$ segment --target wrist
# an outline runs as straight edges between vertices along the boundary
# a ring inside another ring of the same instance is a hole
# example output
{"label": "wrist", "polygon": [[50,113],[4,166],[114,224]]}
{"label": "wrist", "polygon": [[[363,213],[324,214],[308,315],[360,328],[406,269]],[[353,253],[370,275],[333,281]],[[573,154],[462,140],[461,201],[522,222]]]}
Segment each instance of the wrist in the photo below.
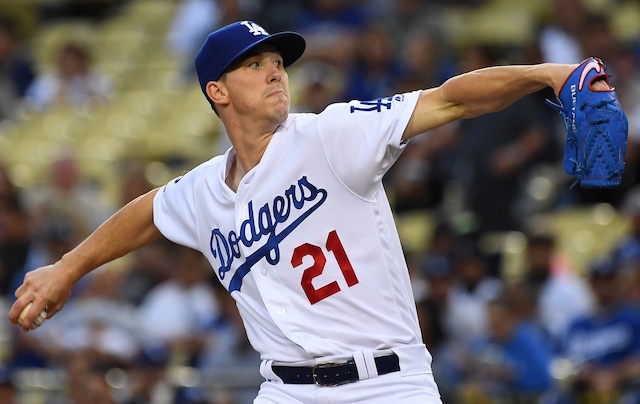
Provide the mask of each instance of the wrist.
{"label": "wrist", "polygon": [[541,65],[545,70],[545,80],[547,85],[552,88],[555,94],[558,95],[560,91],[573,71],[580,65],[578,64],[564,64],[546,63]]}
{"label": "wrist", "polygon": [[59,261],[55,263],[54,267],[64,281],[71,287],[77,283],[86,273],[83,269],[84,266],[81,263],[81,261],[77,255],[73,250],[61,256]]}

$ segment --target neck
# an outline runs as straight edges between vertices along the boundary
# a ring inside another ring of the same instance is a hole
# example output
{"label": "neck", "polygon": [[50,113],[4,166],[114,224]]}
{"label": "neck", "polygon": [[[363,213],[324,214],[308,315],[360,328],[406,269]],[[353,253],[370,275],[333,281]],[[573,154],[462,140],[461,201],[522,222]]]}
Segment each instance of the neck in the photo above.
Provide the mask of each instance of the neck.
{"label": "neck", "polygon": [[255,135],[240,134],[229,132],[229,138],[233,146],[235,152],[226,180],[227,185],[235,192],[240,182],[245,175],[259,163],[270,141],[273,136],[274,132],[266,133]]}
{"label": "neck", "polygon": [[265,151],[275,132],[284,121],[286,116],[272,116],[259,119],[255,119],[255,117],[246,117],[240,114],[235,113],[233,109],[229,110],[223,108],[219,110],[219,114],[225,128],[227,134],[235,152],[226,180],[228,186],[235,191],[240,182],[245,175],[259,163]]}

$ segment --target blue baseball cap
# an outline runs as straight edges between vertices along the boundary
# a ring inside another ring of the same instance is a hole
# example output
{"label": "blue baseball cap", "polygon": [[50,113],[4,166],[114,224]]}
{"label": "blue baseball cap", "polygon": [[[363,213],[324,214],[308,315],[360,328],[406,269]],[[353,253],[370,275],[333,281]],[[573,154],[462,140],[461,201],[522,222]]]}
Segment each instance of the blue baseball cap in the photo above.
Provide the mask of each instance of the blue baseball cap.
{"label": "blue baseball cap", "polygon": [[283,59],[284,68],[289,66],[302,56],[306,46],[306,42],[300,34],[288,31],[270,34],[261,26],[251,21],[240,21],[228,25],[209,34],[195,57],[195,65],[198,78],[201,88],[206,98],[206,86],[209,81],[217,81],[232,63],[260,44],[271,44],[279,51]]}

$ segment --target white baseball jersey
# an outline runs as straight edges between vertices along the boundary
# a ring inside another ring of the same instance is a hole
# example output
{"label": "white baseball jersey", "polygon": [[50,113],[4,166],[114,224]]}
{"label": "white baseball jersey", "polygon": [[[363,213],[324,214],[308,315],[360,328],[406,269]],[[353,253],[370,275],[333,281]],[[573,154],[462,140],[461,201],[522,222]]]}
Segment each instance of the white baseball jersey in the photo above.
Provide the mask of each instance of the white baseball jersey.
{"label": "white baseball jersey", "polygon": [[320,114],[291,114],[274,134],[259,164],[246,174],[235,193],[224,183],[235,151],[212,159],[166,185],[157,194],[154,201],[154,222],[164,236],[177,243],[199,250],[207,257],[220,280],[236,300],[251,343],[264,360],[299,363],[318,358],[343,355],[362,350],[381,350],[404,346],[418,346],[425,352],[420,371],[430,371],[430,358],[423,346],[407,269],[391,210],[382,185],[382,177],[399,156],[404,146],[401,138],[418,99],[419,91],[371,101],[333,104]]}

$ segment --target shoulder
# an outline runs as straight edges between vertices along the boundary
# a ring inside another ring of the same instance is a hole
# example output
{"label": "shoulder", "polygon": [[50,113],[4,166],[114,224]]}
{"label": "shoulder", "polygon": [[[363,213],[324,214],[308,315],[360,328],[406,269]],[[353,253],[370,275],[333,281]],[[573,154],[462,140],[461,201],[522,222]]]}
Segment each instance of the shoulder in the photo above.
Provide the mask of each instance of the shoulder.
{"label": "shoulder", "polygon": [[193,189],[198,187],[208,180],[224,176],[221,170],[224,170],[224,166],[226,159],[224,154],[219,156],[216,156],[177,176],[162,187],[162,192],[158,192],[158,196],[163,196],[169,191],[183,193],[188,189]]}
{"label": "shoulder", "polygon": [[216,156],[198,165],[184,174],[185,175],[189,174],[195,176],[204,176],[209,175],[213,172],[218,170],[222,167],[226,160],[226,154]]}

